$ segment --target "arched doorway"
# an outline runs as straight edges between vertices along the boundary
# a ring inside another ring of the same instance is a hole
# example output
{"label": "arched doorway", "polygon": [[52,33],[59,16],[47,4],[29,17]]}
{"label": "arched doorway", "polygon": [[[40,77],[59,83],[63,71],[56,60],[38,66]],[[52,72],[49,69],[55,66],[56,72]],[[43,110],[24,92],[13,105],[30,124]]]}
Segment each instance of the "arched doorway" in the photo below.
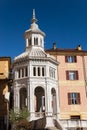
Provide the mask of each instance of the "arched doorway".
{"label": "arched doorway", "polygon": [[45,110],[45,96],[44,89],[42,87],[38,87],[36,88],[35,89],[35,99],[36,99],[35,103],[36,101],[35,105],[37,106],[35,106],[36,110],[34,111],[39,112],[44,112]]}
{"label": "arched doorway", "polygon": [[53,114],[56,114],[57,112],[57,103],[56,96],[56,92],[54,88],[51,89],[52,99],[52,104]]}
{"label": "arched doorway", "polygon": [[20,91],[20,109],[27,107],[27,92],[26,88],[21,88]]}

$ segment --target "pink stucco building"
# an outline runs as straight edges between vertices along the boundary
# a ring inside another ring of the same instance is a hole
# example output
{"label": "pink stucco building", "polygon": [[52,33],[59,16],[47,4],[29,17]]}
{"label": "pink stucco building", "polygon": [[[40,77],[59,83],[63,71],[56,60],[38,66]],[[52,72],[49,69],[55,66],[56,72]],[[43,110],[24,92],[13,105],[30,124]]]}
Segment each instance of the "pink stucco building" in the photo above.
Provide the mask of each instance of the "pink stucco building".
{"label": "pink stucco building", "polygon": [[59,90],[59,100],[60,112],[59,116],[62,123],[63,123],[64,127],[70,129],[68,128],[77,129],[75,128],[82,129],[87,129],[87,51],[82,50],[81,46],[80,45],[75,49],[60,49],[56,48],[56,44],[54,44],[53,48],[46,51],[47,52],[52,55],[56,57],[57,61],[59,61],[58,72]]}

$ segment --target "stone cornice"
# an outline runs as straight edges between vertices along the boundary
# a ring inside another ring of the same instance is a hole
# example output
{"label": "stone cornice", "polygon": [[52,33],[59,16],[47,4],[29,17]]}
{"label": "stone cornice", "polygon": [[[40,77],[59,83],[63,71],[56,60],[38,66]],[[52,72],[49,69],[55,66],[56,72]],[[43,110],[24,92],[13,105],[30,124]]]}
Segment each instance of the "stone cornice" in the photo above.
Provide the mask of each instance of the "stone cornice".
{"label": "stone cornice", "polygon": [[53,55],[76,55],[87,56],[87,51],[83,51],[73,50],[46,50],[46,53]]}
{"label": "stone cornice", "polygon": [[24,58],[22,58],[15,60],[14,59],[13,66],[15,65],[19,65],[24,63],[25,64],[30,61],[32,60],[33,61],[37,61],[35,60],[39,61],[43,62],[43,61],[47,62],[47,61],[57,64],[59,64],[58,61],[50,57],[28,57],[30,58],[26,57]]}

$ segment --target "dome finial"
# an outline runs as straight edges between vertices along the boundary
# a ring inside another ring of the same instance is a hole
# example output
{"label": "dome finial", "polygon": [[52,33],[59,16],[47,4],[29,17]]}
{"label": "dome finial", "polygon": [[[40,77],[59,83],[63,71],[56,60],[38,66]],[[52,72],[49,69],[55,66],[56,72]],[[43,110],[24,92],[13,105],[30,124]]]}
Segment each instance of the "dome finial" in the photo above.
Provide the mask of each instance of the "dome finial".
{"label": "dome finial", "polygon": [[33,9],[33,18],[35,18],[35,9]]}
{"label": "dome finial", "polygon": [[33,9],[33,16],[31,21],[33,22],[31,23],[36,23],[37,21],[37,19],[35,17],[35,9]]}

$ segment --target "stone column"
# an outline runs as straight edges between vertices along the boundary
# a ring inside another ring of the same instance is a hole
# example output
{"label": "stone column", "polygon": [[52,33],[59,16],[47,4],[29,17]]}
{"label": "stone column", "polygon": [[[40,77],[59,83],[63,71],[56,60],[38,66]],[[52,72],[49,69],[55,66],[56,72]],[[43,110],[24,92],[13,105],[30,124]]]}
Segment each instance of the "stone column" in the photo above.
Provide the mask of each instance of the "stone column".
{"label": "stone column", "polygon": [[34,120],[35,119],[35,115],[34,104],[34,87],[32,86],[30,86],[30,120]]}

